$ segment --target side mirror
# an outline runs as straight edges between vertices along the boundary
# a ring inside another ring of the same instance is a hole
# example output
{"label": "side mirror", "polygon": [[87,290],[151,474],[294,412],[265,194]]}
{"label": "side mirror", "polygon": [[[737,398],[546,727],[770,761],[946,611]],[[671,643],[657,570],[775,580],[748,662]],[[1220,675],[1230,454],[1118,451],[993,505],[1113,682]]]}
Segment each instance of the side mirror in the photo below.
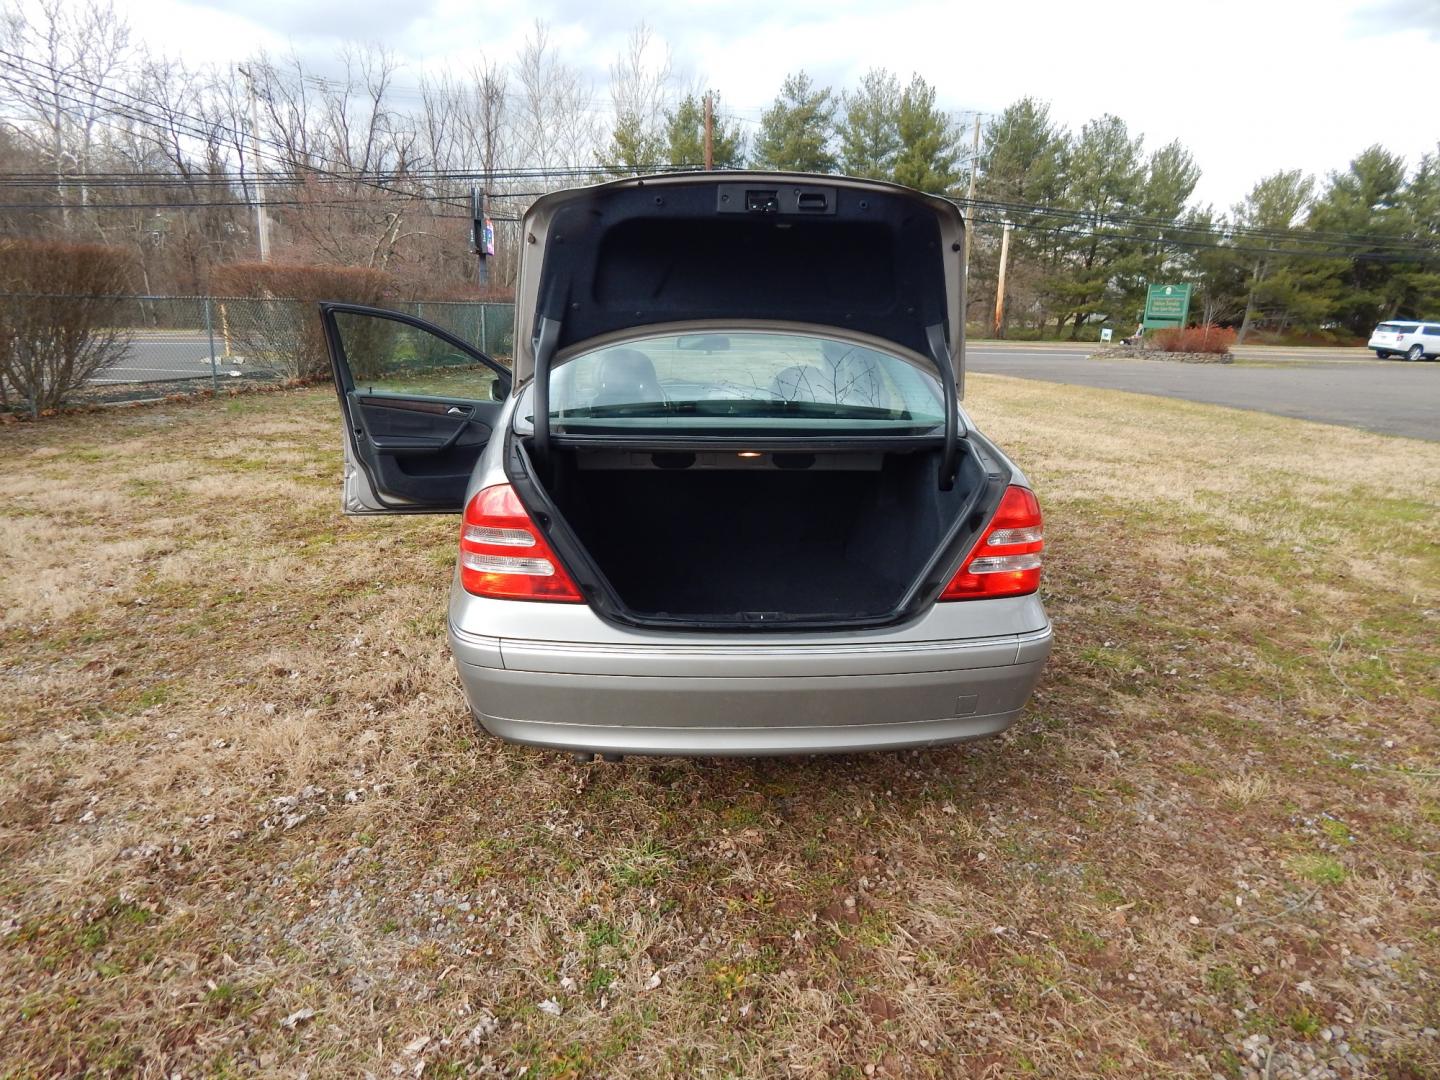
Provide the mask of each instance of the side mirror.
{"label": "side mirror", "polygon": [[503,402],[509,397],[509,386],[508,382],[499,378],[495,378],[489,385],[489,399],[493,402]]}

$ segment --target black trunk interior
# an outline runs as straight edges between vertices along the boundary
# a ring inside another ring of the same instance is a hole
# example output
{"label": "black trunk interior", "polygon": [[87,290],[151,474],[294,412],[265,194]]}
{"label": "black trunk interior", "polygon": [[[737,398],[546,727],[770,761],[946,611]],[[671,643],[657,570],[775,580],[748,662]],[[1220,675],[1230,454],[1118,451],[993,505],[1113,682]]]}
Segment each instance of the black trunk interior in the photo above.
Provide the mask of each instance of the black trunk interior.
{"label": "black trunk interior", "polygon": [[781,617],[870,617],[891,613],[941,542],[979,476],[978,469],[962,470],[961,482],[950,492],[940,492],[936,479],[938,452],[876,454],[845,462],[856,468],[829,468],[818,458],[808,467],[779,468],[769,459],[735,467],[654,467],[646,455],[627,455],[623,468],[583,466],[575,453],[558,453],[549,492],[566,520],[627,608],[640,615],[752,621]]}

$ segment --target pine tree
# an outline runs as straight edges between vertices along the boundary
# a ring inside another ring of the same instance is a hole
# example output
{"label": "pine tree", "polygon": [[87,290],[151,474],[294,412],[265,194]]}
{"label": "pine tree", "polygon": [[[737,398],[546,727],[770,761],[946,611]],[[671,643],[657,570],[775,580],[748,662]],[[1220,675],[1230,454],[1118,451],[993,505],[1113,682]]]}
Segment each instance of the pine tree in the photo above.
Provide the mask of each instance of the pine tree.
{"label": "pine tree", "polygon": [[1201,175],[1190,152],[1177,139],[1154,151],[1149,158],[1141,204],[1144,216],[1149,220],[1174,221],[1180,219]]}
{"label": "pine tree", "polygon": [[838,164],[831,147],[835,124],[836,104],[831,89],[816,89],[804,71],[787,77],[775,102],[762,116],[761,129],[755,143],[753,165],[758,168],[782,171],[833,172]]}
{"label": "pine tree", "polygon": [[1202,324],[1229,323],[1245,311],[1250,282],[1250,269],[1246,257],[1228,245],[1211,243],[1211,238],[1223,228],[1223,222],[1217,222],[1212,208],[1208,206],[1186,213],[1178,232],[1181,239],[1194,241],[1196,245],[1184,254],[1184,268],[1178,277],[1195,285],[1190,317]]}
{"label": "pine tree", "polygon": [[608,147],[597,155],[602,166],[617,177],[652,172],[664,159],[665,144],[661,136],[635,113],[624,113],[616,118]]}
{"label": "pine tree", "polygon": [[[1405,238],[1411,242],[1426,244],[1433,250],[1440,250],[1440,146],[1437,151],[1422,157],[1403,194],[1401,203],[1405,218]],[[1397,307],[1411,315],[1427,318],[1440,309],[1440,258],[1435,258],[1427,265],[1406,265],[1399,270],[1399,285],[1403,295]]]}
{"label": "pine tree", "polygon": [[900,145],[892,175],[896,182],[930,193],[945,194],[955,187],[961,176],[958,164],[961,155],[959,134],[950,116],[935,106],[936,90],[917,74],[901,94],[897,112],[897,129]]}
{"label": "pine tree", "polygon": [[[1244,201],[1233,208],[1231,217],[1237,227],[1280,235],[1295,228],[1311,203],[1314,190],[1314,179],[1298,170],[1276,172],[1256,183]],[[1249,258],[1249,277],[1243,314],[1236,342],[1243,343],[1257,318],[1263,314],[1282,315],[1287,303],[1293,303],[1295,296],[1294,278],[1289,261],[1282,255],[1271,255],[1261,250]],[[1246,240],[1245,246],[1260,249],[1286,246],[1280,238],[1253,237]],[[1277,279],[1276,284],[1269,284],[1272,277]]]}
{"label": "pine tree", "polygon": [[978,166],[980,170],[978,189],[987,200],[1052,206],[1057,201],[1063,187],[1068,137],[1050,121],[1048,105],[1027,96],[1012,104],[986,126]]}
{"label": "pine tree", "polygon": [[1117,283],[1118,291],[1143,310],[1142,298],[1145,285],[1167,280],[1180,271],[1187,249],[1174,242],[1180,238],[1179,229],[1186,215],[1186,206],[1199,180],[1200,172],[1187,148],[1176,140],[1156,150],[1149,157],[1137,208],[1138,215],[1146,221],[1176,225],[1174,229],[1154,228],[1154,239],[1144,244],[1145,258],[1137,276],[1128,282]]}
{"label": "pine tree", "polygon": [[1081,326],[1093,315],[1133,307],[1137,285],[1142,282],[1146,258],[1145,243],[1131,235],[1115,235],[1105,219],[1118,215],[1134,215],[1141,211],[1146,170],[1141,154],[1144,139],[1130,137],[1123,119],[1107,114],[1085,124],[1070,153],[1066,199],[1086,227],[1067,246],[1064,277],[1054,282],[1054,292],[1067,310],[1060,313],[1058,328],[1073,319],[1071,338],[1076,340]]}
{"label": "pine tree", "polygon": [[[1036,211],[1006,210],[1004,216],[1015,224],[1011,239],[1010,268],[1011,294],[1017,303],[1007,303],[1004,314],[1007,325],[1013,313],[1021,311],[1025,294],[1040,309],[1053,297],[1063,244],[1043,210],[1062,203],[1069,145],[1069,135],[1051,121],[1048,105],[1027,96],[1012,104],[985,126],[978,163],[977,194],[983,200],[1008,204],[1028,204],[1042,208]],[[994,280],[998,261],[998,228],[982,225],[971,232],[975,240],[970,293],[986,311],[994,300],[985,294]],[[971,210],[972,219],[999,216]]]}
{"label": "pine tree", "polygon": [[1385,244],[1404,240],[1408,216],[1404,207],[1406,171],[1403,159],[1375,144],[1358,155],[1344,172],[1331,172],[1327,188],[1314,203],[1306,225],[1317,231],[1373,238],[1373,242],[1350,251],[1345,258],[1325,262],[1331,276],[1337,279],[1339,299],[1330,313],[1356,335],[1368,335],[1376,323],[1397,313],[1407,290],[1402,268],[1391,260],[1356,257],[1382,253]]}
{"label": "pine tree", "polygon": [[[704,99],[689,93],[666,118],[667,157],[671,165],[700,165],[704,159]],[[712,91],[712,151],[714,167],[718,169],[741,167],[744,158],[745,138],[738,121],[725,122],[719,114],[719,94]]]}
{"label": "pine tree", "polygon": [[895,160],[900,151],[899,114],[901,94],[898,79],[884,68],[875,68],[866,74],[858,92],[843,95],[844,116],[839,129],[842,169],[848,175],[877,179],[892,179],[894,171]]}

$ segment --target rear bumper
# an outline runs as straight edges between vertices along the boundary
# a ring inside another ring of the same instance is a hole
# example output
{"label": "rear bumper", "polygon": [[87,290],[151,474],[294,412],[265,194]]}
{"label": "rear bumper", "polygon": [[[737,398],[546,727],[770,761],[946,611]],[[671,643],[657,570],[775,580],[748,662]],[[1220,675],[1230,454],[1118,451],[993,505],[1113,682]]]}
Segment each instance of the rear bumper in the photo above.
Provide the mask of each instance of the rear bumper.
{"label": "rear bumper", "polygon": [[512,742],[570,750],[633,754],[768,755],[851,752],[931,746],[985,737],[1005,730],[1020,713],[1040,674],[1050,647],[1051,630],[961,640],[874,643],[673,645],[543,642],[478,636],[450,625],[450,638],[467,700],[480,723],[493,734]]}

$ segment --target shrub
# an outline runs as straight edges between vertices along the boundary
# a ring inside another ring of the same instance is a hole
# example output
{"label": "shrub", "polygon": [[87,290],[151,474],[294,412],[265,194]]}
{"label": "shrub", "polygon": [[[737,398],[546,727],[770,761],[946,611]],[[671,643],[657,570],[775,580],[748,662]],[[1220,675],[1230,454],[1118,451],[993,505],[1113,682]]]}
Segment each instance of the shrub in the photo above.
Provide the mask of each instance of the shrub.
{"label": "shrub", "polygon": [[1153,347],[1164,351],[1219,354],[1228,353],[1235,342],[1236,334],[1234,330],[1211,324],[1181,328],[1171,328],[1156,330],[1147,340]]}
{"label": "shrub", "polygon": [[120,250],[100,245],[19,240],[0,243],[0,408],[9,409],[21,405],[34,415],[59,408],[71,394],[122,358],[129,344],[129,332],[116,325],[128,282],[128,259]]}
{"label": "shrub", "polygon": [[388,275],[374,269],[261,263],[241,263],[218,267],[212,277],[212,290],[218,295],[252,298],[255,303],[221,301],[221,319],[231,342],[248,361],[288,379],[303,380],[324,377],[329,369],[323,330],[314,305],[325,300],[374,305],[383,305],[393,286]]}

